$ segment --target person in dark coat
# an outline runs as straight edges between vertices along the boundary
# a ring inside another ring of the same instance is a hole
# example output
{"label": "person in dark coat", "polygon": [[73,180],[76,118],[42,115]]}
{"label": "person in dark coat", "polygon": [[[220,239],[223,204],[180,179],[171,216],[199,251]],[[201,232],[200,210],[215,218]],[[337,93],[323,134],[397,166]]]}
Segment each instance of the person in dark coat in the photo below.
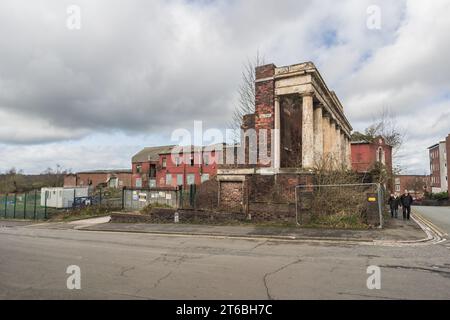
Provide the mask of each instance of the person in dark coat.
{"label": "person in dark coat", "polygon": [[405,219],[409,220],[410,218],[411,206],[413,202],[413,199],[409,192],[406,189],[405,192],[400,198],[400,202],[403,209],[403,217],[404,221]]}
{"label": "person in dark coat", "polygon": [[388,199],[388,203],[390,207],[391,213],[391,218],[396,218],[398,217],[398,213],[399,205],[400,200],[397,194],[391,194],[390,198]]}

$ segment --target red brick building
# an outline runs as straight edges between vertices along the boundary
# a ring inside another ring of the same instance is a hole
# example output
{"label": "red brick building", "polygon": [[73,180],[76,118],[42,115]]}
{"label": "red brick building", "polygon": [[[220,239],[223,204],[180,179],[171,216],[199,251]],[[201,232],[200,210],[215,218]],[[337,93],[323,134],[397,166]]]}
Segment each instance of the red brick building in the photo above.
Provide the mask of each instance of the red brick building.
{"label": "red brick building", "polygon": [[161,153],[170,152],[174,146],[170,145],[168,146],[146,147],[132,157],[132,188],[142,188],[157,187],[157,177],[156,173],[158,165],[160,161],[159,154]]}
{"label": "red brick building", "polygon": [[88,186],[93,188],[104,187],[118,188],[127,187],[131,187],[131,170],[125,169],[121,170],[100,170],[88,171],[80,172],[72,174],[67,174],[64,178],[64,187],[77,187]]}
{"label": "red brick building", "polygon": [[351,149],[352,169],[357,172],[364,173],[371,171],[374,167],[377,162],[382,164],[386,166],[387,170],[392,174],[392,146],[386,143],[385,139],[381,137],[377,137],[372,141],[351,141]]}
{"label": "red brick building", "polygon": [[396,175],[394,179],[394,192],[400,194],[404,193],[405,190],[408,190],[415,200],[419,200],[424,198],[425,192],[431,192],[430,180],[430,176],[424,175]]}
{"label": "red brick building", "polygon": [[216,175],[217,171],[217,164],[221,155],[221,150],[211,151],[212,147],[199,147],[191,148],[190,152],[185,152],[178,154],[173,154],[174,146],[163,146],[159,147],[149,147],[142,150],[132,158],[132,187],[137,188],[168,187],[185,186],[193,184],[198,185]]}
{"label": "red brick building", "polygon": [[169,150],[168,152],[160,153],[159,158],[158,169],[156,173],[157,186],[173,186],[171,187],[181,186],[185,187],[193,184],[198,185],[208,180],[217,174],[217,164],[218,164],[221,151],[209,151],[201,147],[193,149],[189,154],[188,152],[181,154],[172,154]]}

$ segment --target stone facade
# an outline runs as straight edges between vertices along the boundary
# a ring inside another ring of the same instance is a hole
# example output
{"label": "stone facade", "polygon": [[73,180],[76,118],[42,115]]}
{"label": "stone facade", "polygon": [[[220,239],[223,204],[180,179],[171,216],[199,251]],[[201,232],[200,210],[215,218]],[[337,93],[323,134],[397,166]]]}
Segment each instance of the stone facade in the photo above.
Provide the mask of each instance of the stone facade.
{"label": "stone facade", "polygon": [[[246,162],[242,164],[218,166],[219,199],[222,205],[236,205],[240,200],[242,210],[256,218],[267,219],[267,216],[280,214],[287,219],[293,219],[293,209],[295,185],[312,183],[311,172],[326,159],[330,159],[330,169],[351,168],[351,159],[350,136],[352,128],[344,114],[342,105],[334,92],[329,90],[316,67],[309,62],[279,68],[272,64],[257,67],[255,71],[255,113],[244,116],[242,130],[255,129],[257,142],[257,150],[249,151],[246,144]],[[257,159],[252,165],[248,161],[250,152],[256,153]],[[266,154],[269,161],[263,161],[261,154]],[[264,141],[267,142],[266,150],[262,150]],[[268,134],[262,142],[262,132]],[[242,197],[243,192],[248,192],[248,196]],[[247,203],[240,199],[249,199]]]}

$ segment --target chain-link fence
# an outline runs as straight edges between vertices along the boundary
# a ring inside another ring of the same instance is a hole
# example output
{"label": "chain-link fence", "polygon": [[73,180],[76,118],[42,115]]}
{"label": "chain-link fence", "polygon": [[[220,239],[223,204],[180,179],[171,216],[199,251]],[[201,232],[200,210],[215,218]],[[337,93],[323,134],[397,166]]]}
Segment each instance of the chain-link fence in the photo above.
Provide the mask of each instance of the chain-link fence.
{"label": "chain-link fence", "polygon": [[383,227],[383,219],[385,199],[384,189],[380,184],[372,183],[367,183],[363,184],[345,184],[323,185],[299,185],[295,187],[296,219],[298,225],[319,225],[337,228],[355,228],[372,225],[373,226]]}

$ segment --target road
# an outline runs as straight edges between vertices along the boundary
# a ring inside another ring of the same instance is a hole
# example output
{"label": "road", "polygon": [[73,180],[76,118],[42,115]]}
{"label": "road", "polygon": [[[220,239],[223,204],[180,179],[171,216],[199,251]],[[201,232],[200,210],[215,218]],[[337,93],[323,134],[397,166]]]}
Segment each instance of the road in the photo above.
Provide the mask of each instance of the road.
{"label": "road", "polygon": [[446,233],[450,234],[450,207],[438,207],[418,206],[414,206],[413,209],[414,210],[432,222]]}
{"label": "road", "polygon": [[[305,243],[278,241],[227,239],[193,236],[177,236],[100,232],[30,227],[21,225],[11,225],[0,228],[0,299],[450,299],[450,243],[411,247],[394,247],[338,243]],[[68,290],[66,284],[69,275],[65,272],[69,265],[78,265],[81,271],[81,290]],[[366,285],[368,265],[375,265],[381,267],[381,289],[369,290]]]}

